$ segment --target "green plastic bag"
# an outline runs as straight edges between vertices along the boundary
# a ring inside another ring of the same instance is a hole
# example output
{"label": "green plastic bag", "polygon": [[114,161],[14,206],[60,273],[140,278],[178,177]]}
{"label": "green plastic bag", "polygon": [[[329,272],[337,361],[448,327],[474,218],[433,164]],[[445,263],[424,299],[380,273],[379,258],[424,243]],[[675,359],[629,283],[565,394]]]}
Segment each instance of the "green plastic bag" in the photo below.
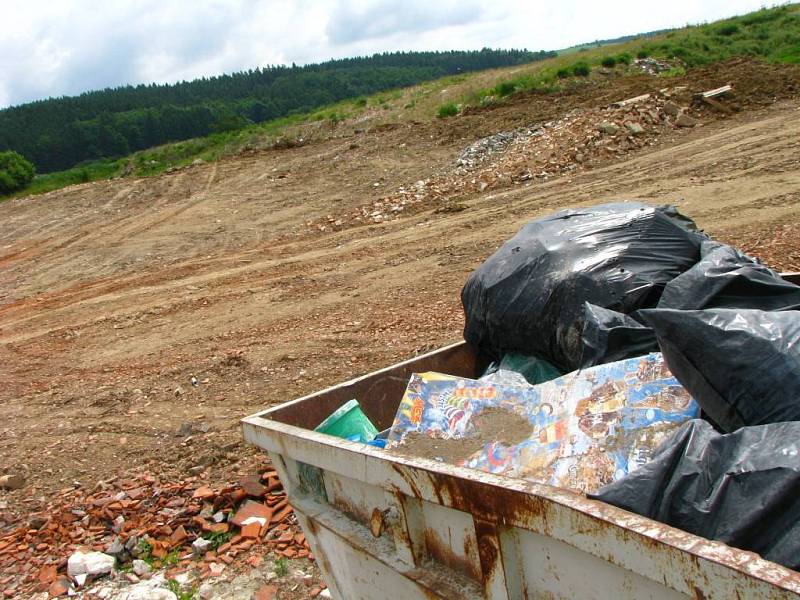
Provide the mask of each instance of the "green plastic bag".
{"label": "green plastic bag", "polygon": [[315,428],[315,431],[344,439],[366,443],[374,439],[379,432],[362,410],[357,400],[352,399],[340,407]]}
{"label": "green plastic bag", "polygon": [[[499,363],[494,362],[489,366],[481,379],[501,384],[513,385],[526,384],[535,385],[558,378],[563,375],[556,367],[546,360],[513,352],[509,352],[504,355]],[[519,375],[525,380],[523,382]]]}

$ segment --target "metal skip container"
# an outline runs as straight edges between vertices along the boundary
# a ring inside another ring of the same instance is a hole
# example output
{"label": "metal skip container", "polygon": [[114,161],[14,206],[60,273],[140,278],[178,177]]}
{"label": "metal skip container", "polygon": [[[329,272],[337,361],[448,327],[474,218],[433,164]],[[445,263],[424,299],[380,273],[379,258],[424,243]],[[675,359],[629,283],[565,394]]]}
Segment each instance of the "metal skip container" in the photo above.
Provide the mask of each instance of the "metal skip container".
{"label": "metal skip container", "polygon": [[400,454],[314,432],[314,428],[341,405],[354,397],[379,430],[390,426],[411,373],[433,371],[465,377],[477,377],[481,367],[469,345],[458,343],[247,417],[242,421],[245,440],[269,452],[334,599],[348,600],[485,598],[494,600],[540,598],[663,599],[800,598],[800,573],[760,558],[756,554],[711,541],[585,497],[568,490]]}

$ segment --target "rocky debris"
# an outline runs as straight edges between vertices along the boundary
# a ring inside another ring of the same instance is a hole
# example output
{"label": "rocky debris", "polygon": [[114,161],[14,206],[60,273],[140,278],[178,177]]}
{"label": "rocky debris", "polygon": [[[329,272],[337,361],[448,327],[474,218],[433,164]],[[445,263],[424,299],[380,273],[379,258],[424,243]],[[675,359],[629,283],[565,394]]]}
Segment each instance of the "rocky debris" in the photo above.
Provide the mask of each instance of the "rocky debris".
{"label": "rocky debris", "polygon": [[15,474],[7,474],[0,476],[0,489],[10,490],[14,490],[21,489],[25,484],[25,480],[23,476],[19,474],[13,473]]}
{"label": "rocky debris", "polygon": [[145,578],[152,573],[152,568],[145,560],[136,559],[132,561],[132,566],[134,574],[141,578]]}
{"label": "rocky debris", "polygon": [[107,574],[111,572],[115,565],[116,561],[114,557],[104,553],[95,551],[86,553],[77,551],[68,558],[67,565],[67,573],[70,577],[74,577],[84,574],[94,577]]}
{"label": "rocky debris", "polygon": [[698,121],[684,112],[681,112],[677,117],[675,123],[679,127],[683,127],[687,128],[696,126],[698,123]]}
{"label": "rocky debris", "polygon": [[502,151],[510,144],[536,136],[544,134],[543,128],[539,126],[532,127],[523,127],[508,131],[498,133],[481,139],[468,146],[461,154],[456,162],[457,166],[472,168],[488,160],[491,155]]}
{"label": "rocky debris", "polygon": [[[695,120],[675,100],[684,96],[685,85],[660,90],[615,102],[608,106],[588,109],[577,108],[556,120],[497,133],[473,142],[461,152],[452,168],[434,177],[400,187],[394,194],[380,198],[345,215],[329,215],[321,221],[309,221],[305,225],[318,231],[337,230],[345,226],[359,224],[378,224],[393,220],[416,205],[438,205],[448,202],[453,206],[466,207],[454,201],[465,195],[547,180],[579,170],[588,169],[609,159],[621,157],[634,150],[655,144],[659,136]],[[438,212],[451,212],[446,206]]]}
{"label": "rocky debris", "polygon": [[[125,568],[133,557],[132,572],[124,574],[132,581],[149,577],[152,565],[166,567],[168,579],[190,571],[201,579],[236,572],[237,563],[247,563],[247,555],[258,556],[267,550],[287,558],[313,558],[274,468],[268,465],[236,483],[213,488],[194,476],[178,482],[161,481],[147,473],[101,481],[91,490],[71,487],[58,492],[43,510],[0,532],[0,590],[13,590],[19,598],[50,590],[52,595],[63,595],[83,584],[87,577],[95,578],[112,572],[117,561]],[[35,521],[39,528],[28,526]]]}
{"label": "rocky debris", "polygon": [[677,61],[667,61],[648,57],[646,58],[638,58],[633,61],[633,66],[638,69],[650,75],[656,75],[659,73],[668,71],[676,66],[682,65]]}
{"label": "rocky debris", "polygon": [[664,103],[663,110],[666,115],[673,117],[677,117],[681,112],[681,107],[673,101],[667,101]]}
{"label": "rocky debris", "polygon": [[624,124],[625,128],[633,135],[639,135],[645,132],[644,128],[638,123],[634,122],[626,121]]}
{"label": "rocky debris", "polygon": [[605,121],[598,125],[598,130],[606,134],[611,135],[615,135],[621,131],[620,127],[613,123]]}

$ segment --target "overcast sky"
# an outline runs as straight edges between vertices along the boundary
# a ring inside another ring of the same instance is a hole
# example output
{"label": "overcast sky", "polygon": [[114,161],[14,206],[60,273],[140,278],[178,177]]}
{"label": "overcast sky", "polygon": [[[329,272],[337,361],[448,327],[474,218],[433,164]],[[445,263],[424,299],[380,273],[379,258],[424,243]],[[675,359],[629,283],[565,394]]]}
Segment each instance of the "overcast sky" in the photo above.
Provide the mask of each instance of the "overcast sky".
{"label": "overcast sky", "polygon": [[760,8],[763,0],[628,0],[605,2],[589,0],[397,0],[281,0],[0,0],[4,25],[0,41],[0,107],[53,96],[78,94],[83,91],[132,83],[169,82],[281,63],[304,63],[384,51],[499,48],[558,49],[582,42],[718,19]]}

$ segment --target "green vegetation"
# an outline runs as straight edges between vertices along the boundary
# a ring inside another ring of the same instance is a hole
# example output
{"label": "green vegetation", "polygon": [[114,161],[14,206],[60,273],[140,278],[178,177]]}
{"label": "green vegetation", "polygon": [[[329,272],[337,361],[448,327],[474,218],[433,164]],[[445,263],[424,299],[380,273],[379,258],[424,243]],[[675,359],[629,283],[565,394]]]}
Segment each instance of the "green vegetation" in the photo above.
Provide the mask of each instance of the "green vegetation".
{"label": "green vegetation", "polygon": [[[143,86],[86,94],[78,98],[63,98],[0,111],[0,151],[7,147],[13,132],[3,126],[25,116],[34,120],[44,114],[45,124],[36,126],[28,142],[45,148],[59,137],[53,119],[70,135],[94,122],[99,136],[101,121],[119,123],[138,111],[153,115],[160,110],[171,119],[201,108],[214,114],[207,132],[181,141],[151,146],[120,159],[82,160],[80,152],[72,158],[82,162],[67,170],[36,175],[28,186],[9,195],[41,193],[73,184],[120,176],[149,176],[190,164],[199,158],[209,163],[245,150],[290,147],[305,144],[298,127],[315,120],[321,128],[336,127],[342,120],[384,107],[404,110],[403,114],[386,112],[381,119],[448,117],[458,114],[465,106],[487,106],[522,92],[545,94],[584,85],[602,77],[591,70],[612,57],[618,74],[632,73],[632,56],[673,60],[674,67],[660,77],[680,77],[693,67],[744,55],[775,63],[800,63],[800,5],[794,4],[759,11],[715,23],[628,37],[612,47],[608,40],[576,47],[536,64],[514,67],[513,72],[500,75],[491,71],[475,74],[468,71],[544,58],[543,53],[397,53],[350,61],[336,61],[308,67],[284,68],[270,86],[248,88],[246,84],[276,75],[269,69],[171,86]],[[329,94],[314,95],[279,118],[267,118],[260,108],[250,116],[240,109],[250,96],[232,100],[225,94],[266,92],[280,82],[287,83],[286,99],[298,90],[298,85],[332,81],[341,76],[345,82]],[[472,60],[471,66],[402,91],[398,86],[419,80],[423,73],[448,72],[462,55]],[[348,82],[359,73],[368,73],[367,81],[351,87]],[[120,141],[108,131],[103,132],[104,145]],[[138,108],[137,101],[151,101],[157,108]],[[75,127],[66,125],[75,113],[81,116]],[[109,113],[116,103],[131,110]],[[108,115],[91,116],[102,108]],[[59,120],[59,109],[65,108],[64,118]],[[55,138],[46,133],[51,125]],[[94,149],[106,147],[96,142]]]}
{"label": "green vegetation", "polygon": [[276,560],[275,565],[275,572],[278,577],[283,577],[288,574],[289,570],[288,560],[284,557],[281,557]]}
{"label": "green vegetation", "polygon": [[[651,56],[662,59],[672,59],[678,62],[673,68],[659,75],[663,77],[685,76],[687,68],[721,61],[734,56],[750,56],[778,63],[800,63],[800,5],[792,4],[758,11],[707,25],[691,26],[678,30],[654,32],[637,37],[633,35],[617,39],[624,42],[618,54],[608,54],[609,43],[618,40],[608,40],[576,47],[560,52],[558,59],[547,61],[536,69],[509,79],[499,81],[489,88],[471,91],[463,99],[465,105],[484,105],[487,98],[502,99],[515,93],[532,90],[544,93],[558,91],[562,86],[557,82],[577,78],[590,78],[592,66],[601,65],[608,68],[631,64],[634,53],[639,59]],[[581,53],[581,60],[570,64],[565,61],[576,51]]]}
{"label": "green vegetation", "polygon": [[[555,52],[483,49],[479,51],[422,52],[399,52],[337,60],[302,66],[276,66],[174,84],[129,86],[85,93],[79,96],[49,99],[0,110],[0,151],[13,150],[25,155],[43,173],[69,168],[87,161],[125,156],[132,152],[171,142],[241,130],[245,127],[292,115],[308,113],[321,106],[386,90],[401,88],[447,75],[460,76],[467,72],[520,64],[555,56]],[[376,103],[387,106],[392,97],[390,92]]]}
{"label": "green vegetation", "polygon": [[204,536],[204,539],[209,540],[211,543],[210,549],[214,551],[218,550],[218,548],[229,541],[233,536],[232,532],[217,533],[219,532],[211,532]]}
{"label": "green vegetation", "polygon": [[33,164],[16,152],[10,151],[0,152],[0,194],[8,194],[23,189],[29,185],[34,177],[35,170]]}
{"label": "green vegetation", "polygon": [[437,115],[440,118],[445,118],[455,116],[459,114],[459,108],[457,104],[453,102],[450,102],[443,104],[438,108]]}
{"label": "green vegetation", "polygon": [[650,40],[641,44],[641,50],[652,56],[680,59],[689,67],[718,62],[734,56],[751,56],[775,63],[800,63],[800,6],[794,4],[765,9],[712,24],[683,28],[660,40]]}
{"label": "green vegetation", "polygon": [[196,588],[191,588],[190,590],[184,591],[181,587],[180,583],[174,579],[170,579],[166,581],[168,590],[174,593],[178,600],[194,600],[196,593]]}
{"label": "green vegetation", "polygon": [[588,63],[584,62],[580,62],[575,64],[571,67],[571,71],[575,76],[582,77],[588,77],[591,72],[591,68]]}

